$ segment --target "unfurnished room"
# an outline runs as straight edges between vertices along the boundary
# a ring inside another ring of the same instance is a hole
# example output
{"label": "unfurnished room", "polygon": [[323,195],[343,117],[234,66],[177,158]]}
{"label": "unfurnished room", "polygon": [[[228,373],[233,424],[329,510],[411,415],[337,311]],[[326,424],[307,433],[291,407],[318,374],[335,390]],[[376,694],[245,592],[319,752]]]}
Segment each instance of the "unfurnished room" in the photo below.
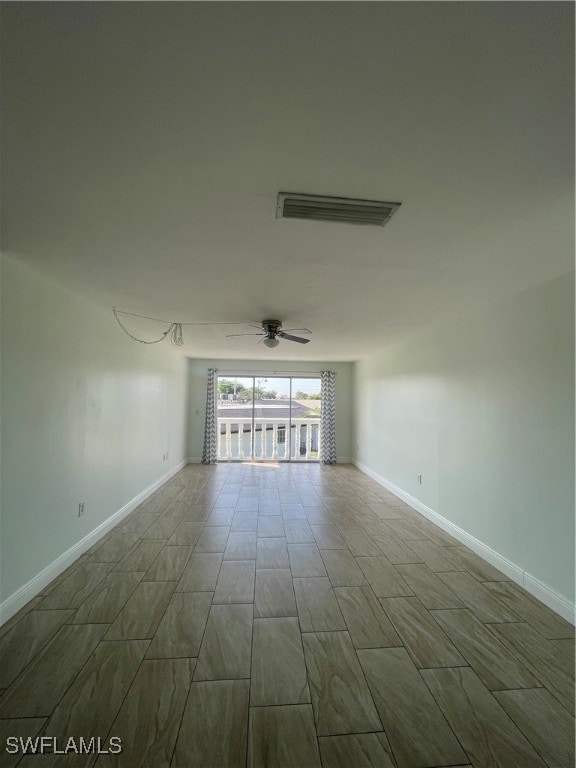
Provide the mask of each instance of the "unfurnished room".
{"label": "unfurnished room", "polygon": [[1,2],[1,207],[0,764],[13,768],[573,768],[575,699],[574,4],[570,2]]}

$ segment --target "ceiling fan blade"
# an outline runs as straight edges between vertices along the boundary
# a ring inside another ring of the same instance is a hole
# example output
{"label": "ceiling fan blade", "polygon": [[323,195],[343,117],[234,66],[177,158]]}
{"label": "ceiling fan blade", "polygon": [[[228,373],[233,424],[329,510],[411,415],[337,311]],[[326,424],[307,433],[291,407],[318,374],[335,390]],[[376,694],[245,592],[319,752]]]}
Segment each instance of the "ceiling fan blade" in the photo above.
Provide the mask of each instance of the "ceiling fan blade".
{"label": "ceiling fan blade", "polygon": [[260,333],[246,333],[244,334],[230,334],[226,335],[226,337],[230,337],[249,336],[261,336],[264,334]]}
{"label": "ceiling fan blade", "polygon": [[296,331],[303,332],[311,334],[312,333],[309,329],[305,328],[288,328],[283,330],[285,331],[283,332],[289,332]]}
{"label": "ceiling fan blade", "polygon": [[288,334],[283,331],[278,331],[277,335],[282,338],[288,340],[303,344],[309,343],[310,339],[306,339],[294,336]]}

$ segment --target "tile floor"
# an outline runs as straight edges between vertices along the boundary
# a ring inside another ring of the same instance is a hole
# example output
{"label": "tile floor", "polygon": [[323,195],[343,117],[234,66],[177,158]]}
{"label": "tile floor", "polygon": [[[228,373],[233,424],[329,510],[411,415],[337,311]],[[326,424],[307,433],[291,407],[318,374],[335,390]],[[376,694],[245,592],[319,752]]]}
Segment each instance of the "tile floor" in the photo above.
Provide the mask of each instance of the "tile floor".
{"label": "tile floor", "polygon": [[[214,466],[188,465],[0,629],[0,741],[3,766],[133,766],[185,768],[263,767],[322,768],[478,766],[572,768],[574,764],[574,629],[490,565],[351,466],[221,464]],[[4,751],[7,736],[55,736],[61,749],[67,739],[120,737],[124,751],[116,755],[10,755]]]}

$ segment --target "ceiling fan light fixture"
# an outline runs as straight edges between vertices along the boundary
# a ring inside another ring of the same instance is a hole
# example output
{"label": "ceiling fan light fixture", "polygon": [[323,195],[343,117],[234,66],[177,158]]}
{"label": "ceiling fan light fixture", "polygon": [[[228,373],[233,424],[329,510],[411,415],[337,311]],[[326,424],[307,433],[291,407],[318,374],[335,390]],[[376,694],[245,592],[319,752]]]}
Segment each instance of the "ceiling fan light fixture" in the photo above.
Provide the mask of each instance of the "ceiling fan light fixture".
{"label": "ceiling fan light fixture", "polygon": [[276,338],[270,338],[268,337],[263,340],[263,343],[266,347],[271,348],[278,346],[279,342],[280,341]]}

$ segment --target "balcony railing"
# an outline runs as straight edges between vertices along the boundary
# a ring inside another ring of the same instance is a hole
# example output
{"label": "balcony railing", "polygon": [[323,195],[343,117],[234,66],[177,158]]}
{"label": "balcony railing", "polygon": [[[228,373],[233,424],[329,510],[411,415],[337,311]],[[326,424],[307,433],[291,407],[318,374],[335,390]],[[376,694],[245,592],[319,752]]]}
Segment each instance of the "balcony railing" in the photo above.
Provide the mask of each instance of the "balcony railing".
{"label": "balcony railing", "polygon": [[252,417],[218,417],[218,460],[248,460],[252,459],[269,460],[318,461],[320,445],[320,418],[294,419],[290,428],[288,419],[266,418],[254,418],[254,433],[252,429]]}

